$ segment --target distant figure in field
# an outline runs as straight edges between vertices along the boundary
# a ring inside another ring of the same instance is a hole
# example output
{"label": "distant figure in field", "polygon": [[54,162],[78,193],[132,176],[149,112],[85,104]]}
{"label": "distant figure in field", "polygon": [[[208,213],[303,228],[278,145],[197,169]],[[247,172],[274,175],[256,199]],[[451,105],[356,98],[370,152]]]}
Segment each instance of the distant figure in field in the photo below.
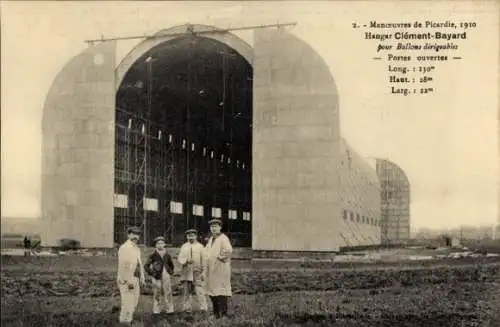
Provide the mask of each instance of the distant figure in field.
{"label": "distant figure in field", "polygon": [[23,241],[24,251],[24,256],[30,256],[31,254],[31,241],[29,237],[27,236],[25,236]]}
{"label": "distant figure in field", "polygon": [[153,243],[155,247],[154,251],[148,258],[144,267],[146,272],[152,277],[153,295],[153,314],[157,315],[164,311],[168,314],[174,313],[174,306],[173,301],[171,276],[174,272],[174,264],[171,257],[167,252],[165,247],[166,245],[165,238],[161,236],[154,239]]}
{"label": "distant figure in field", "polygon": [[192,295],[194,295],[200,311],[204,312],[208,311],[207,303],[203,286],[204,278],[204,271],[205,261],[204,246],[198,242],[198,232],[194,229],[188,229],[186,233],[187,242],[182,245],[178,257],[178,261],[182,268],[181,277],[180,279],[182,284],[183,296],[182,300],[183,306],[183,310],[186,312],[191,312],[192,308]]}
{"label": "distant figure in field", "polygon": [[120,323],[126,325],[131,325],[138,302],[140,294],[140,287],[145,285],[145,275],[142,266],[140,249],[137,244],[140,236],[141,230],[137,227],[130,227],[128,230],[128,239],[125,243],[121,245],[118,251],[118,271],[117,282],[119,287],[121,300],[121,308],[119,318]]}
{"label": "distant figure in field", "polygon": [[231,283],[231,261],[232,247],[229,239],[225,234],[221,233],[222,221],[218,219],[214,219],[209,222],[211,236],[206,246],[207,257],[206,284],[206,291],[213,304],[213,311],[217,319],[228,315],[228,298],[232,296]]}

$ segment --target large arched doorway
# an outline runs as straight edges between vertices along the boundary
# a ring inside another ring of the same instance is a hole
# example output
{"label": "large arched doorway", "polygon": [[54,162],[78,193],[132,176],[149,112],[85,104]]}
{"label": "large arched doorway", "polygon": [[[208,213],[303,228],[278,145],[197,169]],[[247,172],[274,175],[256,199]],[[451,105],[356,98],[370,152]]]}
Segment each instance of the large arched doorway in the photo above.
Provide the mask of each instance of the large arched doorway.
{"label": "large arched doorway", "polygon": [[125,199],[127,205],[115,206],[115,242],[122,241],[126,227],[130,225],[141,225],[144,229],[144,241],[148,242],[158,235],[165,235],[169,243],[178,244],[182,242],[185,229],[194,227],[206,232],[208,220],[213,217],[222,218],[225,230],[236,245],[251,246],[251,226],[248,218],[251,212],[252,122],[252,68],[249,62],[233,48],[214,38],[192,35],[185,35],[165,40],[145,48],[134,60],[118,79],[116,98],[115,183],[115,194]]}

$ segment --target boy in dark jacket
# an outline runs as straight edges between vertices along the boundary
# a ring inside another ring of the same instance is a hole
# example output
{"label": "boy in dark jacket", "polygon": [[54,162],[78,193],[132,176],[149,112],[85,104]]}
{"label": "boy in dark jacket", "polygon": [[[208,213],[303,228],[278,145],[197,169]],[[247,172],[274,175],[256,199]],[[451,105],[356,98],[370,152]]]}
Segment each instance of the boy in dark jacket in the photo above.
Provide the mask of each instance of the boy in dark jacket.
{"label": "boy in dark jacket", "polygon": [[171,276],[174,272],[174,265],[171,257],[167,252],[165,246],[165,238],[160,236],[154,239],[155,250],[148,258],[144,267],[146,272],[152,277],[153,295],[153,314],[160,314],[163,310],[170,314],[174,312],[172,292]]}

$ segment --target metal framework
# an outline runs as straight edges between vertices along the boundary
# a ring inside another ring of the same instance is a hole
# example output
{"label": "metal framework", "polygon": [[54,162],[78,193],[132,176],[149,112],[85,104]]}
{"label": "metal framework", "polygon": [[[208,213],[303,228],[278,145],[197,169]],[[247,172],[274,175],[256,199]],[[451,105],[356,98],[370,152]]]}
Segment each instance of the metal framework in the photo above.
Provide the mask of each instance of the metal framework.
{"label": "metal framework", "polygon": [[400,243],[404,243],[408,241],[410,234],[410,184],[404,172],[396,165],[386,160],[376,159],[377,169],[377,173],[381,182],[381,216],[382,220],[381,237],[382,244]]}
{"label": "metal framework", "polygon": [[[177,188],[176,179],[174,175],[176,158],[174,148],[173,134],[162,135],[161,127],[141,117],[137,113],[133,113],[117,107],[117,117],[127,117],[128,124],[117,121],[116,128],[115,175],[115,193],[126,195],[128,200],[122,208],[115,206],[115,241],[119,242],[127,227],[131,225],[143,226],[145,243],[151,240],[150,233],[147,229],[147,223],[148,215],[147,207],[149,203],[144,202],[144,198],[149,198],[149,194],[166,195],[162,198],[173,199]],[[165,235],[173,240],[174,227],[169,219],[165,219]],[[157,203],[159,214],[166,216],[164,211],[171,207],[165,203]],[[151,133],[151,127],[157,127],[159,131],[156,135]]]}
{"label": "metal framework", "polygon": [[[250,175],[250,165],[246,165],[233,157],[232,142],[232,123],[228,131],[224,123],[227,108],[231,110],[231,117],[236,119],[233,100],[227,101],[226,96],[229,84],[231,95],[235,89],[232,80],[226,75],[225,58],[228,53],[222,54],[222,100],[219,105],[222,113],[222,130],[230,132],[229,152],[225,155],[203,145],[196,144],[189,139],[191,113],[190,102],[187,100],[184,135],[175,135],[164,126],[153,121],[152,113],[153,101],[153,84],[154,58],[148,57],[146,61],[148,70],[147,103],[143,103],[141,108],[116,108],[115,193],[124,195],[128,201],[127,205],[120,208],[115,205],[115,243],[121,243],[127,225],[137,225],[143,228],[144,236],[142,240],[147,245],[159,233],[167,237],[167,241],[172,244],[178,244],[185,228],[195,227],[200,228],[199,214],[194,212],[194,205],[204,205],[203,217],[211,216],[209,204],[221,204],[221,210],[230,210],[242,203],[234,203],[234,194],[241,191],[245,186],[238,190],[235,184],[236,174],[235,169]],[[192,84],[199,77],[190,65],[191,61],[193,42],[188,47],[188,67],[184,86],[190,95]],[[198,189],[211,189],[210,199],[199,197]],[[244,203],[250,201],[250,193],[238,196]],[[178,202],[183,203],[182,212],[170,206]],[[149,201],[157,201],[156,210],[148,209]],[[228,213],[228,233],[232,231],[231,214]]]}
{"label": "metal framework", "polygon": [[[235,192],[234,174],[222,172],[220,167],[227,164],[230,159],[213,152],[213,158],[209,151],[190,169],[188,162],[195,162],[194,145],[184,138],[176,137],[172,134],[164,135],[160,132],[155,135],[146,133],[148,124],[136,114],[117,108],[117,114],[130,117],[128,126],[122,123],[116,123],[116,129],[115,192],[126,195],[129,199],[126,208],[115,207],[115,242],[120,242],[128,225],[141,225],[146,231],[144,235],[144,243],[148,243],[154,236],[155,229],[162,232],[171,243],[175,243],[176,229],[190,227],[198,227],[190,207],[194,204],[203,203],[204,199],[198,198],[197,191],[201,185],[195,185],[195,181],[202,181],[205,187],[213,188],[211,195],[211,203],[219,203],[224,200],[219,193],[228,195],[227,209],[238,207],[238,203],[233,203],[233,196]],[[159,198],[158,211],[148,211],[145,207],[144,198]],[[170,201],[184,203],[183,212],[171,212]],[[155,225],[150,232],[144,227],[151,226],[151,222],[156,220],[163,222],[163,226]],[[175,221],[181,215],[184,219],[184,225],[177,227]],[[237,169],[249,174],[249,166],[238,165]],[[211,215],[209,208],[204,207],[204,216]],[[250,194],[244,194],[242,199],[248,201]],[[156,125],[150,121],[150,127]],[[228,226],[231,233],[231,222]],[[178,175],[183,172],[184,176]]]}
{"label": "metal framework", "polygon": [[98,42],[115,41],[123,40],[144,39],[150,39],[166,37],[176,37],[190,35],[222,34],[225,34],[231,32],[245,30],[266,28],[270,28],[274,27],[279,28],[283,28],[289,26],[293,26],[297,25],[296,21],[291,23],[282,23],[262,25],[246,26],[241,27],[223,28],[215,28],[207,30],[195,31],[193,27],[189,23],[187,26],[186,32],[173,33],[163,34],[147,35],[125,36],[123,37],[105,38],[102,34],[100,39],[92,39],[83,41],[89,44],[93,44]]}

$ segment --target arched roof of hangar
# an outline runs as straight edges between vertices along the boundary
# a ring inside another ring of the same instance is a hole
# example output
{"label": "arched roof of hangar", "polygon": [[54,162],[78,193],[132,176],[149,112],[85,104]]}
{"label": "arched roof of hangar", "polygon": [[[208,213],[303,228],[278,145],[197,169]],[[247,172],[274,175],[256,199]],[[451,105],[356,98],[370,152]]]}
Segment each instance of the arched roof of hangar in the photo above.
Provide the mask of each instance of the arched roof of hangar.
{"label": "arched roof of hangar", "polygon": [[184,24],[164,29],[155,34],[155,37],[147,38],[134,47],[122,60],[118,65],[116,69],[116,88],[118,89],[128,71],[137,60],[151,49],[163,43],[185,35],[189,28],[193,28],[195,32],[199,32],[202,37],[206,37],[225,44],[232,48],[242,56],[248,62],[252,65],[253,63],[253,49],[249,44],[239,37],[229,32],[207,33],[211,31],[218,30],[218,28],[214,26],[197,24]]}

